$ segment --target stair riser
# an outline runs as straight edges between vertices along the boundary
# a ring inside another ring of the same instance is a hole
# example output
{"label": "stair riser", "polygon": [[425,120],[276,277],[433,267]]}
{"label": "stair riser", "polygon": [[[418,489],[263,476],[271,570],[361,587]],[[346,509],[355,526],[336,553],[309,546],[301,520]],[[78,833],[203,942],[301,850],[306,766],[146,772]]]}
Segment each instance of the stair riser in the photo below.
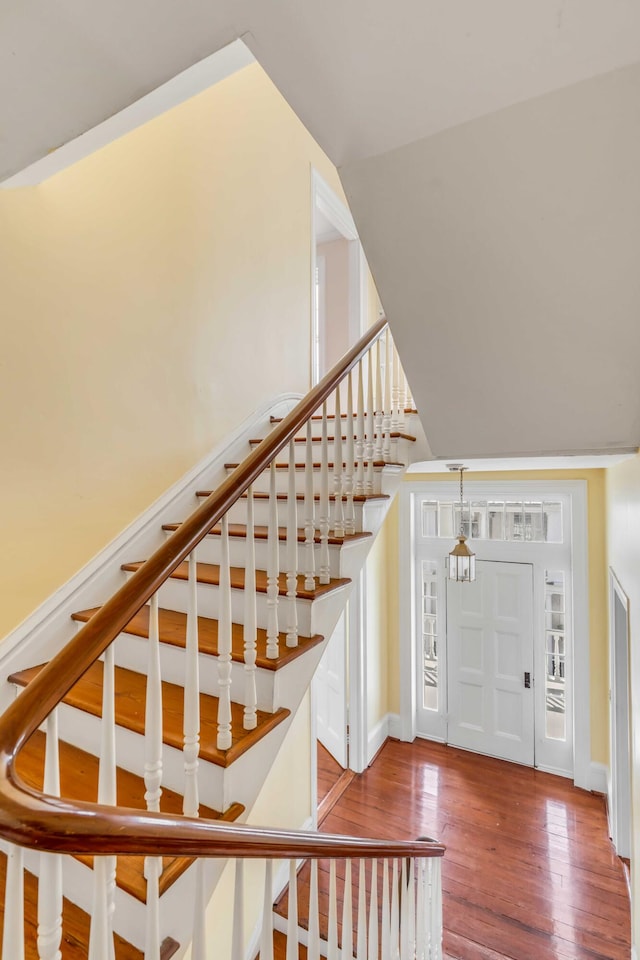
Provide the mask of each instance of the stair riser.
{"label": "stair riser", "polygon": [[[288,468],[281,468],[276,470],[276,492],[281,493],[288,493]],[[384,468],[378,467],[374,469],[373,488],[369,490],[365,488],[364,493],[380,494],[382,492],[381,475]],[[269,493],[269,472],[265,471],[255,482],[254,489],[258,492]],[[295,470],[296,480],[296,493],[304,493],[305,487],[305,470],[301,467]],[[314,471],[314,489],[318,493],[320,484],[320,468],[316,467]],[[330,473],[329,493],[333,495],[334,489],[333,473]],[[303,462],[302,451],[297,458],[297,462]],[[232,470],[228,468],[227,473],[232,474]],[[277,461],[284,463],[283,459]]]}
{"label": "stair riser", "polygon": [[[330,593],[312,601],[300,599],[295,600],[298,622],[298,630],[301,635],[312,636],[318,631],[314,625],[321,622],[322,612]],[[186,613],[188,602],[188,583],[171,578],[159,589],[159,601],[160,607]],[[198,612],[200,616],[218,619],[219,613],[219,587],[207,584],[200,584],[198,592]],[[236,623],[243,623],[245,598],[244,590],[231,589],[231,620]],[[279,629],[286,632],[289,622],[291,601],[285,596],[280,596],[278,606]],[[256,593],[257,626],[267,628],[267,594]],[[344,587],[331,592],[341,595]]]}
{"label": "stair riser", "polygon": [[[141,673],[147,673],[149,646],[147,639],[121,633],[115,644],[115,657],[116,665]],[[164,643],[160,643],[161,673],[163,680],[178,685],[184,685],[186,659],[184,649]],[[278,706],[274,698],[276,671],[257,668],[255,672],[258,709],[272,713]],[[213,655],[199,654],[199,675],[201,692],[217,696],[219,695],[217,659]],[[238,702],[244,702],[246,675],[244,664],[233,661],[231,676],[231,700]]]}
{"label": "stair riser", "polygon": [[[269,526],[269,505],[268,500],[254,500],[254,521],[255,525]],[[246,523],[246,498],[241,498],[231,509],[229,513],[229,522],[234,523]],[[366,510],[369,505],[362,502],[354,502],[354,513],[357,532],[362,532],[368,529],[364,522],[363,518],[366,514]],[[287,513],[288,509],[288,504],[286,500],[279,500],[277,508],[278,512],[278,524],[283,527],[287,525],[288,519]],[[297,509],[298,527],[304,527],[304,503],[298,500]],[[335,502],[330,500],[330,528],[333,529],[335,524]],[[319,513],[319,502],[315,501],[314,518],[317,527]]]}
{"label": "stair riser", "polygon": [[[408,463],[411,455],[411,448],[415,445],[414,441],[402,437],[390,438],[389,445],[389,451],[386,459],[397,462]],[[300,442],[295,444],[298,452],[296,459],[303,462],[306,455],[306,443]],[[315,461],[319,461],[321,454],[321,442],[318,438],[312,441]],[[374,446],[374,458],[379,460],[384,459],[383,451],[379,450]],[[333,440],[329,440],[329,457],[333,460],[334,448]],[[343,457],[346,453],[346,433],[343,429]],[[278,460],[284,460],[284,454],[280,454]],[[258,445],[252,444],[252,450]]]}
{"label": "stair riser", "polygon": [[[415,431],[419,421],[416,413],[412,414],[404,414],[404,426],[394,426],[393,432],[397,432],[406,433],[415,436]],[[322,419],[314,419],[311,421],[312,427],[312,436],[315,438],[320,438],[322,434]],[[329,435],[333,435],[335,430],[335,420],[329,418],[327,428]],[[344,437],[347,433],[347,417],[341,419],[342,428],[341,432]],[[354,436],[357,428],[356,423],[358,418],[352,417]],[[297,436],[306,438],[306,425],[304,429]]]}
{"label": "stair riser", "polygon": [[[96,743],[100,744],[101,730],[101,722],[99,718],[66,704],[61,704],[58,709],[59,713],[59,734],[61,739],[89,752],[96,752]],[[144,737],[123,727],[116,726],[116,753],[118,766],[128,770],[140,776],[144,775]],[[216,809],[225,809],[232,800],[224,801],[224,769],[201,759],[199,769],[200,797],[202,803]],[[181,750],[164,744],[163,749],[163,785],[179,793],[184,793],[184,760]]]}
{"label": "stair riser", "polygon": [[[217,564],[221,563],[221,545],[220,536],[207,536],[197,548],[197,558],[199,562]],[[229,537],[229,544],[230,566],[244,567],[246,562],[246,538],[240,537]],[[331,578],[339,578],[347,575],[341,571],[341,544],[329,544],[330,574]],[[256,569],[267,569],[269,557],[269,546],[267,540],[257,538],[254,542],[255,548],[255,561]],[[285,540],[280,540],[278,552],[279,571],[286,572],[287,545]],[[304,570],[306,566],[306,549],[305,544],[297,542],[298,569]],[[314,549],[314,554],[316,569],[319,563],[320,551],[320,544],[315,544]]]}

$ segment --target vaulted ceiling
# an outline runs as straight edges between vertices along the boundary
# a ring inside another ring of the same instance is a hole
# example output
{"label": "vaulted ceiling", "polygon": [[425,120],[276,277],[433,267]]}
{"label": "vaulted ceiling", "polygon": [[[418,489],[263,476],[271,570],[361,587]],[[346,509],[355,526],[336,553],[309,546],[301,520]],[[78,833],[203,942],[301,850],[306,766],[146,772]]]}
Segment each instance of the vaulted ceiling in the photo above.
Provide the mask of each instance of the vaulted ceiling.
{"label": "vaulted ceiling", "polygon": [[394,331],[436,456],[477,456],[623,450],[640,444],[640,380],[634,367],[640,346],[640,284],[636,262],[640,241],[640,11],[637,0],[402,0],[325,0],[320,6],[301,0],[152,0],[96,2],[92,0],[25,1],[0,7],[0,179],[5,178],[106,119],[240,36],[338,167],[386,310]]}

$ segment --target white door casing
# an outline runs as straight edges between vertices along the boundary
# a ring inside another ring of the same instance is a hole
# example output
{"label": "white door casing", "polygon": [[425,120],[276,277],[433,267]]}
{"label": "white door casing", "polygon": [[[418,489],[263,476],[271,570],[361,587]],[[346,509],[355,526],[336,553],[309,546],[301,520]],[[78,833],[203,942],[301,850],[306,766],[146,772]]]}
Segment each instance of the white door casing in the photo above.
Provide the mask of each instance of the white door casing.
{"label": "white door casing", "polygon": [[611,776],[608,788],[612,839],[618,856],[627,858],[631,857],[631,742],[630,719],[629,661],[628,599],[614,573],[610,569],[609,576],[610,639],[610,742]]}
{"label": "white door casing", "polygon": [[447,582],[448,725],[447,739],[450,744],[504,759],[530,765],[534,765],[533,614],[533,568],[528,564],[478,561],[477,579],[472,583]]}

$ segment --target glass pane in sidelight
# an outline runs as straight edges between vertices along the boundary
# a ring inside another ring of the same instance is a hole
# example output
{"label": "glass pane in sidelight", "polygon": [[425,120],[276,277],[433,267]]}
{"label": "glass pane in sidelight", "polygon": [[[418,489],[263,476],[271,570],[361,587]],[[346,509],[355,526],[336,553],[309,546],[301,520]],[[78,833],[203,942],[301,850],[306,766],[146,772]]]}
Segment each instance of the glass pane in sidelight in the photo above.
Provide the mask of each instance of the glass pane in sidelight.
{"label": "glass pane in sidelight", "polygon": [[566,636],[564,632],[565,626],[565,580],[563,571],[547,571],[545,578],[545,696],[546,737],[562,741],[566,739]]}
{"label": "glass pane in sidelight", "polygon": [[435,561],[424,561],[422,565],[422,599],[423,607],[422,630],[422,674],[423,708],[427,710],[438,710],[438,588],[437,565]]}

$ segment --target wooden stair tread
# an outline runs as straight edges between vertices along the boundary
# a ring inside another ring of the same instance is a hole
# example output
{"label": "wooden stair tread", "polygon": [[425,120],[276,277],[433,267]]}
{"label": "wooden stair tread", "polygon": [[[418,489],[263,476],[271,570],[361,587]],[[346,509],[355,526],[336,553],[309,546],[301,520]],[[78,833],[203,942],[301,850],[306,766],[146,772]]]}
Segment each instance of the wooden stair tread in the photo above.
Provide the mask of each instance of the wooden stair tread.
{"label": "wooden stair tread", "polygon": [[[356,533],[340,536],[330,533],[327,541],[333,545],[341,545],[355,540],[369,538],[373,535],[368,532],[356,532]],[[246,538],[247,534],[247,525],[240,523],[229,523],[228,528],[229,537]],[[264,525],[254,525],[254,540],[268,540],[268,527]],[[287,530],[286,526],[279,526],[278,531],[278,538],[282,541],[287,541]],[[297,542],[302,543],[306,542],[305,528],[297,528]],[[179,523],[163,524],[163,529],[167,531],[174,531],[181,527]],[[210,530],[210,535],[219,536],[221,532],[221,525],[216,525]],[[321,542],[320,531],[316,529],[314,539],[317,544]]]}
{"label": "wooden stair tread", "polygon": [[[62,960],[87,960],[91,917],[77,906],[64,897],[63,904],[63,919],[61,951]],[[38,924],[37,913],[38,881],[34,875],[25,870],[24,877],[25,944],[24,960],[38,960],[37,941],[37,932]],[[116,934],[115,939],[115,960],[143,960],[143,953]],[[0,852],[0,891],[6,890],[6,855]],[[5,896],[0,896],[0,939],[4,928]],[[174,955],[172,952],[160,955],[168,957]]]}
{"label": "wooden stair tread", "polygon": [[[405,439],[412,442],[417,441],[415,436],[399,431],[389,431],[388,436],[392,439]],[[308,438],[304,435],[303,437],[293,437],[295,443],[306,443]],[[249,443],[255,447],[261,443],[263,438],[252,438]],[[310,437],[311,443],[320,443],[323,439],[320,437]],[[327,436],[327,442],[331,444],[335,442],[335,436]],[[347,440],[347,436],[342,434],[341,439],[345,443]],[[383,436],[384,434],[374,433],[374,437]]]}
{"label": "wooden stair tread", "polygon": [[[256,665],[264,669],[275,671],[323,641],[322,635],[316,635],[310,638],[299,637],[298,647],[286,647],[286,633],[279,633],[279,655],[277,659],[269,659],[266,655],[267,637],[265,628],[257,628],[257,650]],[[186,648],[186,633],[187,615],[181,612],[160,608],[159,613],[159,637],[161,642],[182,648]],[[199,649],[201,653],[218,656],[218,620],[199,616],[198,621]],[[145,638],[149,637],[149,607],[145,605],[124,629],[125,633]],[[244,662],[244,628],[242,624],[232,623],[232,659],[237,662]],[[72,618],[79,622],[87,622],[100,608],[96,607],[71,614]]]}
{"label": "wooden stair tread", "polygon": [[[201,730],[211,732],[201,740],[200,759],[226,768],[291,713],[282,707],[272,714],[257,711],[257,728],[248,732],[243,729],[243,705],[231,702],[232,726],[232,746],[227,750],[219,750],[215,745],[215,731],[217,727],[218,698],[201,692],[200,697]],[[115,708],[117,725],[144,735],[145,722],[146,676],[120,667],[115,667]],[[64,698],[64,702],[97,717],[101,717],[103,663],[97,660]],[[184,691],[181,686],[162,681],[163,720],[163,742],[180,750],[183,746],[183,707]],[[8,681],[24,687],[39,673],[43,664],[13,674]]]}
{"label": "wooden stair tread", "polygon": [[[296,594],[299,599],[315,599],[351,582],[349,578],[341,578],[331,579],[328,585],[316,583],[315,588],[311,590],[305,588],[305,574],[299,574],[297,578],[297,589]],[[198,562],[197,567],[197,576],[198,582],[219,586],[220,565]],[[245,569],[238,567],[230,567],[231,587],[235,589],[244,589],[245,583]],[[267,571],[256,570],[256,592],[267,593]],[[182,580],[188,580],[188,564],[184,562],[171,574],[172,578]],[[278,591],[280,595],[287,596],[286,573],[280,573],[278,580]],[[122,565],[122,569],[128,572],[134,572],[142,566],[142,561]]]}
{"label": "wooden stair tread", "polygon": [[[97,802],[99,766],[99,758],[61,740],[59,745],[61,797],[90,802]],[[43,784],[46,737],[44,733],[37,730],[17,756],[16,767],[18,774],[27,785],[41,791]],[[117,860],[116,885],[144,903],[146,895],[146,882],[143,875],[144,857],[120,856]],[[145,786],[142,778],[121,768],[117,768],[116,773],[118,806],[142,810],[147,808],[144,799]],[[194,859],[189,857],[164,857],[163,862],[163,871],[160,881],[161,894],[186,870]],[[245,810],[241,804],[232,804],[224,814],[205,806],[200,806],[200,817],[207,819],[233,822]],[[163,787],[161,801],[161,812],[173,815],[182,815],[182,796],[173,791]],[[89,855],[76,855],[76,859],[92,867],[93,858]]]}
{"label": "wooden stair tread", "polygon": [[[365,502],[377,500],[385,500],[389,499],[389,495],[368,493],[369,494],[354,494],[353,497],[354,502]],[[254,499],[269,500],[269,493],[254,491],[253,496]],[[196,497],[205,498],[211,496],[213,490],[201,490],[196,492]],[[288,493],[278,492],[275,499],[284,501],[288,500]],[[296,493],[296,500],[300,501],[304,501],[305,497],[305,493]],[[335,501],[337,497],[333,494],[329,494],[329,501]],[[321,498],[319,494],[314,494],[314,501],[319,502]],[[246,499],[247,496],[245,492],[240,499]]]}
{"label": "wooden stair tread", "polygon": [[[340,419],[344,420],[357,417],[357,412],[351,413],[353,414],[342,413]],[[412,414],[417,415],[418,411],[414,408],[404,408],[404,414],[407,415]],[[271,416],[269,421],[274,424],[282,422],[284,418],[279,418]],[[322,414],[317,414],[309,418],[313,421],[322,421]],[[327,420],[335,420],[335,414],[327,414]]]}
{"label": "wooden stair tread", "polygon": [[[380,460],[372,460],[373,469],[377,471],[387,467],[404,467],[405,463]],[[277,462],[275,465],[276,470],[289,470],[289,462]],[[235,469],[240,466],[240,462],[224,463],[224,468],[227,470]],[[295,470],[306,470],[306,463],[300,462],[295,462]],[[321,469],[321,462],[314,462],[311,467],[315,470]],[[334,470],[334,464],[332,461],[327,464],[329,470]],[[363,467],[368,467],[369,460],[363,460]],[[354,460],[354,471],[358,466],[358,462]],[[347,464],[343,462],[342,467],[346,468]]]}

